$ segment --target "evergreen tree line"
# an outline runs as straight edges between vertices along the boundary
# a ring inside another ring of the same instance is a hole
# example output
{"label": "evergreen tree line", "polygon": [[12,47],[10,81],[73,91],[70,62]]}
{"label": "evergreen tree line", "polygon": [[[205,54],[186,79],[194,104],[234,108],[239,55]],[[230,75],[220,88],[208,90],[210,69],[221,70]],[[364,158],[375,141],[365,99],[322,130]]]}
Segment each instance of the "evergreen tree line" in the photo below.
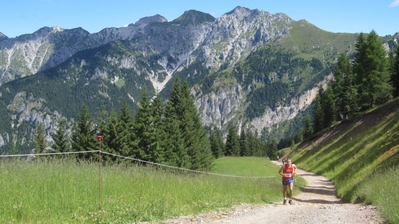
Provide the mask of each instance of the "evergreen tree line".
{"label": "evergreen tree line", "polygon": [[[72,151],[77,152],[99,150],[118,155],[156,163],[160,163],[195,170],[209,170],[214,158],[212,154],[210,142],[207,133],[202,125],[199,115],[196,110],[193,99],[189,91],[188,82],[181,83],[178,77],[174,82],[169,100],[164,104],[158,93],[152,101],[145,87],[142,91],[138,109],[134,115],[130,110],[126,101],[123,101],[119,115],[115,110],[107,111],[103,108],[99,117],[93,120],[87,106],[83,105],[77,122],[72,130],[71,134],[67,134],[66,120],[58,120],[58,129],[52,136],[54,143],[51,147],[55,152],[65,152]],[[46,148],[43,127],[39,123],[35,139],[35,153],[42,153]],[[86,153],[77,155],[78,159],[97,160],[97,154]],[[103,163],[110,163],[119,162],[120,158],[103,154]],[[97,138],[102,135],[102,142]]]}
{"label": "evergreen tree line", "polygon": [[277,142],[273,140],[270,144],[262,141],[258,136],[258,132],[252,132],[250,129],[246,130],[242,129],[239,135],[237,131],[234,126],[229,126],[227,135],[226,139],[226,143],[224,143],[220,130],[216,129],[210,131],[209,137],[211,144],[211,149],[214,157],[217,158],[225,156],[247,156],[264,157],[268,157],[271,159],[276,159],[278,155]]}
{"label": "evergreen tree line", "polygon": [[303,137],[308,137],[330,126],[335,122],[349,120],[355,118],[357,114],[381,104],[385,103],[394,97],[399,96],[399,47],[396,45],[396,57],[392,51],[387,53],[383,46],[382,42],[374,30],[367,36],[362,33],[358,37],[356,45],[356,50],[352,58],[348,58],[346,54],[342,53],[339,58],[334,70],[334,79],[329,82],[326,89],[319,87],[319,92],[315,100],[312,117],[308,114],[302,133]]}
{"label": "evergreen tree line", "polygon": [[[99,118],[93,120],[87,106],[83,105],[77,122],[70,135],[67,132],[66,120],[58,120],[57,131],[51,135],[54,141],[49,150],[42,123],[38,125],[35,138],[35,153],[50,152],[66,152],[71,151],[76,152],[101,150],[110,153],[122,156],[122,158],[103,154],[103,162],[109,164],[119,162],[124,157],[130,157],[141,160],[195,170],[209,170],[214,159],[223,156],[267,156],[275,158],[277,154],[277,143],[268,145],[261,142],[257,134],[250,131],[242,131],[239,136],[234,127],[230,128],[225,144],[220,130],[216,129],[207,133],[202,125],[199,114],[196,110],[193,99],[190,93],[187,81],[181,83],[178,78],[174,82],[169,100],[164,104],[158,93],[152,101],[147,90],[143,88],[138,110],[134,116],[129,109],[128,104],[124,100],[119,114],[113,109],[109,114],[103,106]],[[98,155],[93,153],[77,154],[78,160],[97,160]],[[97,137],[102,136],[101,142]]]}

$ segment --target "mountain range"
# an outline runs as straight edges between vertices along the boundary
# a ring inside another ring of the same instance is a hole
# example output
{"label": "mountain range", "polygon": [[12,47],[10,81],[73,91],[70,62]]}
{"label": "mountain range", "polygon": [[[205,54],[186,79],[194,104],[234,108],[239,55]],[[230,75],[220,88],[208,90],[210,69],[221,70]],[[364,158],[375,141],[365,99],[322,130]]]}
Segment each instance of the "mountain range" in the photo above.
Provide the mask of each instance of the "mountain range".
{"label": "mountain range", "polygon": [[[72,128],[83,103],[87,105],[94,117],[98,117],[101,110],[119,109],[123,101],[127,100],[133,111],[137,108],[143,86],[153,95],[159,93],[164,99],[168,98],[173,81],[177,77],[188,82],[204,127],[221,129],[225,135],[229,125],[235,125],[237,130],[250,129],[266,140],[280,140],[293,137],[298,134],[320,86],[326,85],[328,81],[334,78],[332,71],[339,55],[345,52],[349,57],[354,53],[358,33],[333,33],[325,31],[304,20],[296,21],[282,13],[273,14],[257,9],[252,10],[239,6],[217,18],[209,14],[194,10],[187,11],[170,22],[160,15],[143,18],[133,24],[119,28],[105,28],[97,33],[90,33],[81,28],[65,29],[58,27],[44,27],[31,34],[25,34],[11,39],[0,33],[0,117],[0,153],[8,153],[13,147],[25,152],[31,150],[36,124],[42,123],[46,131],[48,141],[52,141],[50,134],[55,132],[58,119],[65,118]],[[392,49],[399,38],[397,33],[390,36],[381,37],[386,49]]]}

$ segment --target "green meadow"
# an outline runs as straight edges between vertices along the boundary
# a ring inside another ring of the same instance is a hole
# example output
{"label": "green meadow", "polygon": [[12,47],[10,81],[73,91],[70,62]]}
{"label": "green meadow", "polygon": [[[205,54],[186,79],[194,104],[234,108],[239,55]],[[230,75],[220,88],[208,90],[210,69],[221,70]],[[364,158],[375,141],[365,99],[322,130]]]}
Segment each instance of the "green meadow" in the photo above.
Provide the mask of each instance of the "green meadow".
{"label": "green meadow", "polygon": [[[225,157],[215,160],[211,173],[197,173],[162,167],[152,166],[140,166],[132,164],[123,164],[108,166],[100,166],[96,163],[77,163],[72,159],[52,159],[48,161],[40,160],[29,162],[14,159],[8,160],[4,159],[0,161],[0,223],[131,223],[157,221],[164,220],[184,215],[196,214],[218,210],[222,211],[243,203],[259,204],[280,201],[282,196],[280,179],[277,175],[278,167],[265,158],[243,157],[245,158]],[[298,188],[305,185],[304,181],[298,179],[297,184]]]}

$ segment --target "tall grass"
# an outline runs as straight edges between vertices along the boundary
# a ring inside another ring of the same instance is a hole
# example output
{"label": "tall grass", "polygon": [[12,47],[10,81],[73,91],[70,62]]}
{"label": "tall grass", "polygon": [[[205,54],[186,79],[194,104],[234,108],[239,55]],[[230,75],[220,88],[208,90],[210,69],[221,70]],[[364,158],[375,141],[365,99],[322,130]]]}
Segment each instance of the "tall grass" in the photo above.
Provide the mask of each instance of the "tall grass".
{"label": "tall grass", "polygon": [[[267,203],[281,200],[281,184],[279,179],[273,177],[279,168],[263,158],[221,158],[215,162],[213,172],[244,176],[248,177],[235,177],[192,173],[166,169],[157,167],[145,167],[126,164],[100,167],[95,163],[77,163],[73,160],[54,160],[47,162],[0,161],[0,223],[135,223],[143,221],[159,221],[182,215],[203,213],[212,210],[225,209],[243,203]],[[248,176],[264,177],[270,176],[273,178],[252,178]]]}
{"label": "tall grass", "polygon": [[355,195],[359,198],[364,199],[364,202],[370,204],[376,204],[380,209],[381,215],[383,216],[387,223],[399,223],[399,214],[397,206],[399,199],[398,189],[399,177],[399,168],[391,168],[383,172],[379,172],[371,176],[360,186],[356,190]]}

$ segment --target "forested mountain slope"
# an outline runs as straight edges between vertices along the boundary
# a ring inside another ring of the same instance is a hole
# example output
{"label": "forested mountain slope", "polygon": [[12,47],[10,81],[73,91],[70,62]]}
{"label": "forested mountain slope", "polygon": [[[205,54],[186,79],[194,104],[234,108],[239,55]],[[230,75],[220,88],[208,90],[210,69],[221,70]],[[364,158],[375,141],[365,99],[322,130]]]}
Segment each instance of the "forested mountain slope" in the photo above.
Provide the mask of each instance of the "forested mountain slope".
{"label": "forested mountain slope", "polygon": [[[53,140],[50,134],[55,132],[59,118],[66,119],[70,130],[75,122],[82,104],[86,104],[94,117],[98,117],[102,109],[120,111],[123,100],[127,100],[130,110],[137,111],[141,91],[145,86],[152,97],[158,92],[165,100],[169,97],[173,81],[177,77],[188,82],[196,107],[199,112],[203,125],[210,129],[219,128],[226,137],[229,124],[237,127],[237,131],[248,128],[267,141],[291,138],[298,134],[304,123],[305,116],[317,94],[319,85],[324,85],[333,78],[332,71],[340,53],[352,54],[358,34],[331,33],[322,30],[304,20],[295,21],[285,14],[273,14],[263,11],[237,7],[218,18],[194,10],[186,11],[181,17],[169,22],[160,15],[144,18],[124,28],[106,28],[98,33],[90,34],[82,29],[43,28],[34,33],[13,38],[3,38],[0,42],[0,115],[4,118],[0,122],[0,148],[2,153],[8,153],[12,148],[31,150],[36,126],[42,122],[49,142]],[[398,36],[382,37],[387,49],[391,49]]]}

